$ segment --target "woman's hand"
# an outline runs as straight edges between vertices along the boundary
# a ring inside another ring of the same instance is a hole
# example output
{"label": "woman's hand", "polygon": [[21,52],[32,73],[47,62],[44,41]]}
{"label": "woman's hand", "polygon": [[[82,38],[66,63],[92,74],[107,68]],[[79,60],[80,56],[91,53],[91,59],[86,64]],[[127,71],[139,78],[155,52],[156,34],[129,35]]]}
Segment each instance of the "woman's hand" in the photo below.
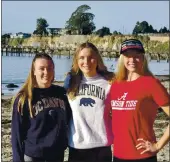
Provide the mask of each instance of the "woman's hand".
{"label": "woman's hand", "polygon": [[136,141],[142,141],[137,145],[136,146],[137,150],[142,149],[143,149],[145,150],[141,152],[141,154],[145,154],[143,153],[148,152],[157,153],[159,150],[156,143],[152,143],[141,138]]}

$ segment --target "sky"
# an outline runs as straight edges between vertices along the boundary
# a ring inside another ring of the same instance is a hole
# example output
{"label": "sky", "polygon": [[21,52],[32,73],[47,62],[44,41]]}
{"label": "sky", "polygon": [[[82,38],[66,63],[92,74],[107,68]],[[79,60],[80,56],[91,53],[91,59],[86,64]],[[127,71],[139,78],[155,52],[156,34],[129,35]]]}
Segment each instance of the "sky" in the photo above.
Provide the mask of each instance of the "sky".
{"label": "sky", "polygon": [[1,25],[2,34],[7,33],[14,33],[21,32],[32,33],[36,28],[36,20],[41,17],[46,19],[49,25],[49,27],[64,28],[67,20],[68,20],[73,12],[81,5],[86,4],[92,8],[87,12],[91,12],[95,15],[94,22],[96,26],[96,31],[104,26],[110,28],[110,32],[118,31],[124,34],[128,34],[132,33],[137,21],[141,22],[146,20],[155,29],[159,30],[160,28],[166,26],[169,30],[169,1],[47,1],[2,1],[1,8],[2,8]]}

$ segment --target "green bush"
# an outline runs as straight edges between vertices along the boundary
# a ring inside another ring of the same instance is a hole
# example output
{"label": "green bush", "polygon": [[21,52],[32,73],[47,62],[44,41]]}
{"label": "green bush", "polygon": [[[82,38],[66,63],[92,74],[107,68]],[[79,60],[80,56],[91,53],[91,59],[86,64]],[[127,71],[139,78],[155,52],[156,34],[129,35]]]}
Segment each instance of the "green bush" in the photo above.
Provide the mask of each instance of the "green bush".
{"label": "green bush", "polygon": [[24,40],[24,38],[11,38],[9,41],[9,46],[15,46],[22,45],[22,44]]}

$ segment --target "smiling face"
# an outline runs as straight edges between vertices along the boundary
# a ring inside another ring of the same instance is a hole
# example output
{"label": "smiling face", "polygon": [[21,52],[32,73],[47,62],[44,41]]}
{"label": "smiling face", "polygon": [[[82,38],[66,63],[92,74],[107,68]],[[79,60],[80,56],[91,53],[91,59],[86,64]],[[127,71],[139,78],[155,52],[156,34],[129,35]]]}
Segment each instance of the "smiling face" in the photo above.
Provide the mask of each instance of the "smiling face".
{"label": "smiling face", "polygon": [[44,58],[39,58],[35,60],[34,65],[34,74],[36,79],[37,85],[40,88],[46,88],[50,87],[51,84],[54,77],[54,66],[51,60],[48,60]]}
{"label": "smiling face", "polygon": [[97,67],[97,60],[95,55],[91,49],[89,48],[83,48],[79,53],[77,59],[79,61],[77,61],[79,69],[81,70],[84,75],[84,76],[91,77],[95,76],[97,73],[96,69]]}
{"label": "smiling face", "polygon": [[124,54],[123,52],[124,60],[123,58],[124,62],[124,65],[128,71],[129,72],[134,72],[139,73],[142,69],[142,68],[144,57],[142,53],[136,50],[131,49],[127,50]]}

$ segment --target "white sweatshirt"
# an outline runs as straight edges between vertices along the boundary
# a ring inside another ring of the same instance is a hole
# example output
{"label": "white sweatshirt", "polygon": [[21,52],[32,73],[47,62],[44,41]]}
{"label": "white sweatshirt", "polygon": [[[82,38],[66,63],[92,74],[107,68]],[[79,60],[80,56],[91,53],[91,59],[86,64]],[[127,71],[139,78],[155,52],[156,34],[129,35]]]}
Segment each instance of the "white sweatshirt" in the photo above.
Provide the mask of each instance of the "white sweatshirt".
{"label": "white sweatshirt", "polygon": [[69,127],[69,146],[74,148],[81,149],[95,148],[98,147],[109,146],[112,144],[113,140],[112,130],[111,123],[111,117],[109,116],[110,106],[110,98],[107,96],[110,90],[111,85],[101,76],[99,75],[94,76],[96,77],[85,78],[84,75],[80,85],[75,99],[73,100],[68,99],[72,110],[72,118]]}

